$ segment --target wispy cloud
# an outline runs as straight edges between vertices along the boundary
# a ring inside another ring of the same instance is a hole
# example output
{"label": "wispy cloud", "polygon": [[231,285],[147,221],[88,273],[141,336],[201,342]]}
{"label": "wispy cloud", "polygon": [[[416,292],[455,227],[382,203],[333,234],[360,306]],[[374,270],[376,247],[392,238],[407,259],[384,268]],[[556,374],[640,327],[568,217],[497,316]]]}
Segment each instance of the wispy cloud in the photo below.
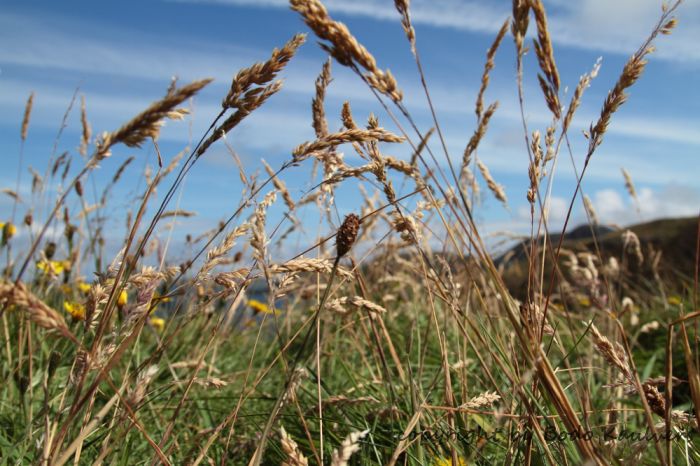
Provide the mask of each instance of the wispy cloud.
{"label": "wispy cloud", "polygon": [[[618,182],[620,165],[635,169],[635,179],[641,182],[658,184],[673,181],[693,183],[694,171],[681,168],[693,164],[695,154],[686,154],[688,150],[673,149],[673,144],[681,143],[695,147],[700,146],[700,139],[692,126],[696,121],[667,120],[661,119],[649,120],[621,115],[612,122],[607,141],[599,150],[590,166],[587,178],[610,182]],[[306,97],[300,99],[283,95],[287,90],[275,97],[268,104],[249,117],[231,136],[231,143],[240,150],[282,155],[298,144],[313,137],[310,124],[310,111]],[[56,129],[73,93],[73,87],[61,87],[42,82],[23,82],[5,79],[0,87],[0,104],[6,110],[0,114],[0,126],[18,128],[28,89],[36,90],[36,98],[30,134],[37,128]],[[481,145],[480,153],[492,169],[498,174],[523,176],[527,171],[527,159],[525,155],[519,116],[516,109],[503,105],[492,122],[492,126]],[[86,94],[88,115],[96,131],[114,130],[126,120],[141,111],[149,102],[158,98],[161,94],[144,92],[137,88],[125,94],[114,95],[108,91],[91,91]],[[444,105],[449,111],[442,113],[442,124],[450,153],[455,157],[459,157],[465,146],[473,124],[466,110],[454,104],[455,100],[468,101],[468,93],[456,93],[460,98],[437,92],[435,102],[440,111]],[[160,140],[185,144],[190,142],[190,135],[201,135],[212,117],[218,113],[220,93],[216,89],[195,99],[191,134],[187,123],[175,122],[166,125]],[[557,175],[570,180],[575,174],[564,151]],[[571,138],[576,159],[580,159],[582,147],[585,143],[579,131],[572,129]],[[533,114],[528,117],[529,124],[542,129],[550,122],[547,114]],[[663,153],[656,153],[645,145],[650,140],[672,152],[675,157],[662,159]],[[386,147],[392,155],[404,158],[410,157],[409,147]],[[330,89],[341,97],[345,90],[334,82]],[[629,139],[623,148],[616,144],[616,137],[624,136]],[[578,119],[581,128],[585,127],[591,120],[584,115]],[[78,132],[79,126],[76,113],[70,127]],[[366,113],[356,108],[356,118],[364,118]],[[413,115],[428,118],[423,109]],[[337,101],[328,111],[337,111]],[[658,169],[661,163],[667,164],[663,170]],[[391,126],[388,120],[384,124]]]}
{"label": "wispy cloud", "polygon": [[[574,2],[567,0],[553,0],[549,13],[550,25],[556,44],[598,51],[629,54],[635,50],[649,33],[660,15],[660,2],[656,0],[582,0]],[[468,0],[415,0],[410,4],[414,23],[444,28],[450,28],[475,32],[495,32],[510,14],[510,1],[477,2]],[[659,54],[663,59],[700,64],[700,49],[694,45],[700,42],[700,0],[686,0],[681,9],[682,19],[677,31],[670,38],[664,38]],[[332,12],[398,22],[398,16],[392,2],[381,0],[325,0],[324,3]],[[269,8],[288,8],[289,3],[285,0],[174,0],[180,2],[225,4],[239,6],[251,6]]]}
{"label": "wispy cloud", "polygon": [[[110,26],[93,31],[88,22],[58,17],[49,22],[28,14],[0,13],[0,40],[4,45],[0,50],[0,62],[5,67],[12,65],[42,70],[57,70],[71,73],[74,79],[98,76],[120,77],[167,83],[174,75],[184,80],[198,79],[206,76],[216,78],[215,86],[228,86],[232,77],[239,69],[267,59],[270,54],[270,50],[252,46],[242,46],[219,44],[213,50],[211,44],[190,36],[184,37],[155,37],[147,32],[134,32]],[[287,91],[310,93],[320,64],[300,55],[291,63],[288,72],[282,73]],[[336,73],[335,79],[347,98],[366,100],[373,98],[370,92],[348,73]],[[4,73],[3,82],[12,76]],[[91,79],[95,84],[99,79]]]}
{"label": "wispy cloud", "polygon": [[[204,70],[209,75],[217,77],[226,76],[243,64],[245,56],[255,56],[251,49],[225,45],[217,56],[220,60],[214,61],[193,52],[201,45],[190,41],[184,52],[180,47],[187,45],[181,40],[168,40],[169,45],[163,45],[163,41],[156,41],[146,33],[139,33],[136,38],[120,28],[107,27],[91,34],[89,23],[56,17],[53,22],[22,14],[2,13],[0,17],[0,39],[5,45],[0,51],[0,62],[6,65],[17,65],[49,69],[66,70],[81,73],[94,73],[150,79],[165,80],[174,75],[190,78]],[[90,40],[85,39],[90,34]]]}
{"label": "wispy cloud", "polygon": [[[37,69],[64,70],[79,79],[81,75],[99,74],[166,83],[171,76],[177,75],[186,80],[210,76],[218,78],[213,87],[221,94],[235,71],[267,57],[270,51],[246,46],[217,45],[216,52],[194,37],[156,39],[147,32],[132,33],[113,26],[92,30],[93,26],[78,20],[55,18],[51,21],[23,14],[3,13],[0,17],[0,41],[10,46],[0,48],[0,64],[30,67]],[[491,28],[490,22],[497,24],[508,14],[507,1],[484,5],[454,0],[439,0],[432,2],[415,0],[412,4],[416,20],[447,26],[458,23],[471,30]],[[610,129],[613,134],[696,145],[700,144],[696,120],[657,118],[652,119],[618,116]],[[128,95],[111,96],[105,91],[103,95],[91,91],[88,96],[92,103],[92,111],[112,116],[115,123],[142,107],[135,100],[143,102],[156,97],[136,93],[130,90]],[[445,119],[468,118],[466,104],[474,99],[475,89],[444,88],[435,80],[431,92],[436,106]],[[297,93],[307,99],[313,91],[313,83],[320,63],[302,56],[294,60],[284,74],[286,92]],[[373,104],[374,98],[363,84],[342,67],[335,66],[334,81],[329,91],[329,101],[347,99],[355,103]],[[333,10],[358,15],[370,9],[375,18],[397,19],[392,2],[373,0],[340,1],[331,0],[326,2]],[[31,85],[45,89],[42,93],[43,105],[55,105],[65,109],[67,95],[79,82],[73,82],[61,88],[43,79],[40,74]],[[23,98],[17,98],[30,90],[27,77],[20,82],[5,73],[0,90],[0,100],[6,105],[23,105]],[[503,119],[509,122],[519,122],[520,114],[512,90],[493,88],[489,92],[502,102],[494,124]],[[425,109],[424,98],[417,82],[399,79],[409,107],[421,111]],[[287,7],[286,0],[184,0],[198,2],[215,2],[273,7]],[[545,126],[550,120],[549,113],[528,108],[527,117],[531,124]],[[573,15],[572,6],[557,0],[553,9],[561,16]],[[595,114],[580,114],[576,120],[582,130],[595,118]],[[594,16],[598,9],[589,6],[597,0],[584,0],[583,5],[584,17]],[[293,115],[291,109],[286,109],[291,119],[308,114],[308,107],[300,106],[299,114]],[[638,15],[654,15],[650,8],[638,8]],[[207,104],[215,105],[213,94]],[[700,0],[689,0],[687,7]],[[100,79],[90,79],[92,85]],[[85,34],[90,34],[90,40],[86,40]]]}
{"label": "wispy cloud", "polygon": [[[88,113],[96,131],[114,129],[161,95],[153,83],[166,83],[172,74],[179,74],[183,81],[204,76],[219,78],[214,87],[196,98],[193,135],[201,134],[212,116],[218,113],[220,99],[237,69],[268,58],[270,51],[252,47],[222,46],[213,51],[199,39],[188,36],[156,40],[147,32],[130,32],[113,25],[96,31],[83,21],[65,18],[47,20],[22,14],[0,14],[0,41],[11,46],[0,48],[0,63],[31,68],[35,72],[23,79],[3,74],[0,78],[0,104],[6,110],[0,114],[0,126],[18,125],[28,90],[38,91],[32,125],[56,128],[75,87],[85,74],[94,82],[105,76],[117,76],[109,85],[93,86],[87,93]],[[674,181],[691,184],[695,179],[687,146],[700,147],[699,119],[657,115],[647,118],[621,112],[612,122],[608,138],[590,167],[587,180],[619,183],[619,166],[634,167],[636,181],[657,184]],[[282,93],[248,119],[230,139],[235,148],[256,156],[283,155],[300,142],[311,137],[309,102],[320,63],[301,53],[284,72],[285,86]],[[497,176],[507,175],[526,183],[527,161],[522,140],[522,126],[513,88],[506,89],[493,82],[488,97],[500,99],[501,105],[479,151]],[[416,22],[475,31],[490,31],[509,14],[507,2],[477,4],[453,0],[412,1]],[[459,157],[473,129],[474,119],[470,103],[474,100],[475,89],[441,85],[441,75],[437,74],[431,80],[431,92],[444,129],[451,155]],[[366,118],[368,111],[379,109],[376,101],[360,81],[341,66],[334,66],[334,80],[328,92],[329,118],[336,127],[339,103],[348,98],[352,103],[358,120]],[[358,0],[354,2],[327,1],[332,10],[361,16],[371,6],[374,18],[397,20],[391,1]],[[422,90],[416,81],[405,81],[398,75],[408,106],[417,120],[430,124]],[[636,149],[650,141],[667,144],[670,152],[678,145],[686,145],[683,153],[667,162]],[[579,131],[596,119],[595,106],[581,108],[570,135],[575,144],[584,144]],[[528,107],[526,117],[531,128],[543,130],[552,120],[546,109],[538,110],[534,105]],[[190,133],[183,124],[174,123],[164,129],[162,140],[183,143],[189,142]],[[285,0],[186,0],[230,3],[272,7],[288,7]],[[553,3],[551,24],[574,13],[567,2],[557,1]],[[569,181],[574,173],[563,153],[558,175]],[[66,78],[60,82],[46,79],[45,70],[64,70]],[[623,152],[611,144],[618,135],[629,138],[631,145]],[[408,158],[410,150],[390,147],[391,154]],[[115,82],[126,85],[117,93],[112,92]],[[516,184],[507,187],[515,193],[524,191]],[[386,126],[391,126],[388,118],[379,114]],[[585,0],[584,12],[592,2]],[[649,12],[644,15],[655,16],[658,11]],[[660,163],[667,163],[663,170],[659,170]],[[584,16],[595,16],[595,11]]]}
{"label": "wispy cloud", "polygon": [[[700,203],[700,191],[687,185],[667,184],[654,189],[646,187],[640,189],[638,193],[639,205],[620,190],[608,188],[589,191],[596,214],[600,222],[604,224],[621,226],[635,224],[663,218],[698,216],[698,207]],[[548,213],[548,224],[551,231],[557,231],[563,226],[570,204],[570,198],[552,196],[549,200],[546,208]],[[513,224],[504,227],[520,233],[529,233],[530,211],[529,205],[521,205],[516,210],[513,217]],[[588,223],[580,195],[573,207],[570,225]]]}
{"label": "wispy cloud", "polygon": [[666,218],[698,215],[698,209],[700,205],[700,191],[691,187],[673,184],[657,190],[646,188],[640,189],[638,195],[640,204],[636,205],[629,197],[623,197],[619,192],[612,189],[604,189],[595,192],[592,197],[594,207],[601,221],[607,223],[623,225],[661,218]]}
{"label": "wispy cloud", "polygon": [[[656,0],[617,0],[613,2],[605,0],[583,0],[576,2],[564,0],[555,0],[551,2],[558,7],[550,22],[555,38],[563,44],[584,48],[628,54],[637,49],[643,40],[649,33],[661,14],[661,2]],[[700,63],[700,50],[695,46],[700,40],[700,0],[685,0],[679,9],[680,22],[673,34],[660,40],[658,44],[659,51],[658,56],[665,59],[681,62]]]}

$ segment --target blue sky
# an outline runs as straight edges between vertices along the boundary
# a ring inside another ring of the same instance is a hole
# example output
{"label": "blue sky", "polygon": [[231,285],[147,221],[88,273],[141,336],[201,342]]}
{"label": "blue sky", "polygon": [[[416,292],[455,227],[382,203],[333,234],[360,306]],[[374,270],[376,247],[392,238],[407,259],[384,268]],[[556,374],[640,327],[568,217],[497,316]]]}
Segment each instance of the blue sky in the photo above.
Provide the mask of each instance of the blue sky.
{"label": "blue sky", "polygon": [[[166,125],[159,144],[167,160],[198,136],[218,112],[219,103],[237,69],[268,58],[271,50],[307,27],[283,0],[98,1],[4,1],[0,17],[0,110],[1,187],[14,189],[20,143],[19,130],[27,95],[37,93],[26,147],[23,197],[29,197],[27,165],[44,172],[62,119],[76,87],[86,99],[88,114],[94,133],[113,130],[163,94],[172,75],[184,82],[205,76],[216,79],[195,101],[193,115],[185,121]],[[596,153],[583,186],[604,221],[624,224],[660,217],[697,214],[700,207],[700,89],[700,0],[687,0],[678,11],[679,25],[673,35],[660,38],[647,70],[612,123],[604,142]],[[475,127],[474,104],[486,51],[501,23],[510,15],[509,1],[413,0],[412,7],[419,48],[450,153],[458,160]],[[555,0],[545,1],[563,85],[573,92],[580,75],[589,71],[600,56],[603,67],[587,92],[570,134],[574,158],[580,164],[587,144],[580,132],[595,120],[603,101],[629,55],[641,44],[660,14],[660,1],[652,0]],[[517,100],[512,39],[508,35],[497,57],[486,102],[497,100],[501,103],[478,153],[510,197],[507,211],[487,193],[476,215],[488,231],[524,231],[527,224],[527,161]],[[312,35],[282,75],[285,89],[232,133],[228,139],[251,172],[261,169],[260,157],[275,167],[289,158],[293,146],[313,138],[310,111],[315,79],[326,57]],[[335,0],[326,2],[333,17],[344,22],[377,59],[380,68],[390,68],[406,96],[407,106],[424,130],[431,125],[415,68],[392,0]],[[241,188],[236,168],[222,144],[217,144],[188,177],[178,206],[200,214],[188,223],[196,232],[208,229],[238,205]],[[349,100],[359,121],[374,111],[384,126],[393,127],[372,95],[355,76],[334,62],[332,83],[327,95],[327,113],[331,128],[340,128],[339,113],[343,100]],[[94,176],[98,185],[106,182],[126,156],[137,156],[115,195],[112,207],[126,210],[143,187],[142,171],[157,161],[150,147],[137,151],[120,147]],[[550,120],[535,79],[535,56],[526,55],[526,117],[530,128],[543,131]],[[556,175],[550,219],[557,226],[573,190],[573,169],[564,152]],[[71,151],[77,168],[80,127],[77,105],[58,144],[57,153]],[[631,172],[641,199],[641,216],[636,212],[624,189],[621,166]],[[337,201],[341,215],[357,206],[357,188],[350,186],[339,191]],[[296,198],[310,185],[305,168],[285,178]],[[0,201],[0,219],[9,218],[12,202],[4,195]],[[396,157],[409,157],[408,148],[384,148]],[[347,163],[361,163],[346,150]],[[577,206],[575,220],[584,218]]]}

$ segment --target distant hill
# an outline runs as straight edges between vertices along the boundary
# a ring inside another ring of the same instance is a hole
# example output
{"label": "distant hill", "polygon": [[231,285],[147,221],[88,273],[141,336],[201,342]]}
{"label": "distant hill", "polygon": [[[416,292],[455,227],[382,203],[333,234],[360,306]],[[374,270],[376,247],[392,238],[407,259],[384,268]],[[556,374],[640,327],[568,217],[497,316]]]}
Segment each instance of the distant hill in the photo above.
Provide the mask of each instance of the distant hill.
{"label": "distant hill", "polygon": [[[655,254],[661,254],[658,264],[658,272],[664,282],[673,289],[681,289],[691,283],[695,274],[698,220],[695,216],[690,218],[663,219],[639,224],[620,229],[602,225],[594,228],[588,225],[583,225],[573,229],[565,235],[562,247],[576,252],[587,251],[595,253],[596,245],[604,260],[614,257],[620,260],[623,256],[623,231],[630,230],[638,236],[645,261],[639,264],[631,260],[628,265],[630,274],[649,280],[653,279],[653,259]],[[515,296],[524,296],[527,283],[528,257],[530,253],[530,240],[517,245],[495,260],[496,264],[501,268],[504,280]],[[550,236],[548,248],[555,249],[561,235],[554,234]],[[542,245],[541,238],[537,244]]]}
{"label": "distant hill", "polygon": [[[606,235],[617,231],[610,226],[600,225],[593,226],[592,225],[580,225],[566,233],[564,242],[568,244],[575,241],[579,241],[592,240],[594,233],[596,238],[601,238]],[[514,261],[525,260],[529,252],[530,240],[528,239],[520,242],[516,245],[494,260],[496,265],[500,265],[506,261],[510,262]],[[550,243],[556,245],[561,237],[561,233],[552,233],[549,237]],[[540,239],[540,245],[543,243]]]}

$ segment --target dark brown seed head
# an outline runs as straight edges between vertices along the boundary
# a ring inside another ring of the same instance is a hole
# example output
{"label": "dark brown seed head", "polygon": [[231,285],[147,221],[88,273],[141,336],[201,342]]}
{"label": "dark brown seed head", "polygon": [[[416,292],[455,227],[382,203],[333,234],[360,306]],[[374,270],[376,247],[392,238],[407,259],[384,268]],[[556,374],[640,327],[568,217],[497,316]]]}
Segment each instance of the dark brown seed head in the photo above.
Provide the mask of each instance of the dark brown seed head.
{"label": "dark brown seed head", "polygon": [[20,393],[20,395],[24,396],[28,388],[29,384],[29,380],[27,376],[15,374],[15,382]]}
{"label": "dark brown seed head", "polygon": [[339,229],[336,237],[337,257],[339,258],[344,256],[349,251],[356,240],[360,224],[360,219],[354,214],[350,214],[345,217],[342,225]]}
{"label": "dark brown seed head", "polygon": [[650,408],[655,413],[660,416],[665,416],[665,400],[658,390],[654,385],[645,382],[642,386]]}
{"label": "dark brown seed head", "polygon": [[53,242],[49,242],[46,246],[44,252],[45,255],[48,260],[52,259],[56,251],[57,245]]}
{"label": "dark brown seed head", "polygon": [[61,361],[61,353],[57,351],[52,351],[50,355],[48,367],[48,378],[52,378]]}

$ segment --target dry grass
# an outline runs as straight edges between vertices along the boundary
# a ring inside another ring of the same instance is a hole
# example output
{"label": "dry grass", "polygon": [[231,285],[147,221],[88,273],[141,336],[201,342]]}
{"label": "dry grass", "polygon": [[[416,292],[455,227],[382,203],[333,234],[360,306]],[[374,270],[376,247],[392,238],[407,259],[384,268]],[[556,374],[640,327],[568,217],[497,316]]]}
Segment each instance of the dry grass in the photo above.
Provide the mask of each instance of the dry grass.
{"label": "dry grass", "polygon": [[319,38],[328,41],[331,45],[324,45],[325,50],[342,65],[363,68],[366,72],[363,77],[371,87],[390,98],[395,102],[401,102],[402,94],[391,72],[379,69],[373,56],[365,47],[361,45],[344,24],[333,20],[329,15],[324,5],[319,0],[291,0],[290,4],[293,9],[301,14],[305,22]]}
{"label": "dry grass", "polygon": [[[128,228],[115,257],[104,256],[106,219],[115,219],[114,188],[133,174],[138,154],[118,162],[109,183],[98,187],[92,171],[120,144],[135,149],[151,141],[163,161],[156,142],[165,119],[182,119],[189,113],[181,106],[211,82],[207,78],[179,87],[173,79],[164,96],[116,130],[93,138],[85,97],[80,102],[82,168],[70,179],[71,154],[52,159],[44,176],[32,170],[32,205],[26,205],[23,225],[3,221],[4,278],[0,283],[2,374],[7,382],[0,390],[0,457],[13,464],[121,464],[132,459],[153,464],[332,464],[692,464],[700,460],[697,446],[700,394],[696,283],[667,283],[658,272],[664,259],[654,245],[629,229],[617,231],[619,255],[603,249],[595,236],[591,251],[551,243],[546,216],[560,152],[570,150],[571,124],[600,63],[579,79],[567,107],[561,105],[563,88],[543,1],[517,0],[487,52],[475,104],[476,122],[461,157],[453,165],[422,68],[410,2],[395,0],[397,16],[410,47],[433,119],[429,128],[420,128],[404,104],[396,80],[318,0],[290,0],[331,58],[320,64],[309,116],[316,138],[290,148],[287,160],[262,163],[262,175],[241,161],[226,137],[247,117],[283,89],[280,76],[306,38],[297,33],[266,60],[236,71],[214,119],[198,144],[137,175],[142,182],[135,209],[122,217]],[[530,206],[531,234],[512,265],[491,256],[474,216],[481,208],[478,178],[507,209],[506,188],[495,181],[479,148],[499,105],[483,103],[500,46],[509,31],[515,43],[517,84],[522,112],[528,186],[520,195]],[[180,222],[196,214],[172,202],[191,169],[216,144],[226,145],[236,162],[243,190],[238,205],[210,229],[181,231]],[[566,228],[586,170],[630,88],[641,76],[658,35],[672,32],[677,4],[666,6],[657,25],[625,66],[586,136],[588,146],[565,223]],[[376,115],[356,119],[347,101],[335,117],[324,99],[332,83],[331,59],[350,69],[374,92],[385,129]],[[545,128],[528,128],[522,91],[524,79],[538,82],[553,121]],[[336,204],[336,189],[352,185],[362,194],[343,219]],[[529,20],[535,25],[534,48],[538,76],[524,76]],[[508,267],[523,268],[527,283],[523,291],[506,287]],[[19,138],[25,144],[34,98],[29,95]],[[400,143],[411,149],[408,161],[384,153]],[[60,176],[64,190],[54,199],[48,199],[48,184]],[[599,225],[591,199],[582,197],[591,225]],[[622,170],[628,192],[639,203],[629,172]],[[358,155],[359,165],[343,159],[344,147]],[[19,207],[20,177],[16,189],[5,191]],[[649,433],[630,443],[622,432]],[[299,179],[308,175],[308,190],[299,194]],[[447,163],[435,156],[439,143]],[[12,249],[24,237],[29,247]],[[172,235],[185,237],[181,249]],[[328,129],[339,119],[342,129]]]}

